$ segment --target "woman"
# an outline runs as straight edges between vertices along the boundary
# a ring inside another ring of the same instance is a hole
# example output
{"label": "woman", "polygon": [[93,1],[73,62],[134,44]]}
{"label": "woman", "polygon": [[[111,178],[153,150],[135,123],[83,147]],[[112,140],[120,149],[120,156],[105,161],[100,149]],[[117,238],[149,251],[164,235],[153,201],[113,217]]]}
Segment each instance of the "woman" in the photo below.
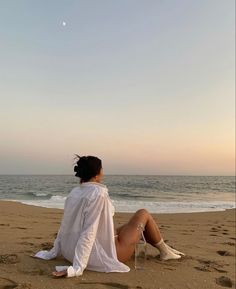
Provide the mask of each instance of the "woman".
{"label": "woman", "polygon": [[103,175],[102,163],[101,160],[93,156],[78,157],[77,165],[74,168],[75,176],[80,178],[80,186],[73,189],[66,199],[64,210],[64,214],[58,234],[53,247],[50,251],[40,251],[34,256],[47,260],[62,256],[73,264],[70,266],[57,266],[57,271],[52,273],[56,277],[68,276],[67,277],[81,276],[85,269],[102,272],[127,272],[131,269],[122,262],[128,261],[133,254],[135,249],[135,245],[139,240],[143,230],[146,241],[160,251],[160,260],[179,259],[184,254],[168,246],[164,242],[158,227],[150,214],[144,209],[137,211],[128,223],[117,229],[115,236],[114,231],[113,218],[114,212],[114,208],[109,197],[107,188],[101,183]]}

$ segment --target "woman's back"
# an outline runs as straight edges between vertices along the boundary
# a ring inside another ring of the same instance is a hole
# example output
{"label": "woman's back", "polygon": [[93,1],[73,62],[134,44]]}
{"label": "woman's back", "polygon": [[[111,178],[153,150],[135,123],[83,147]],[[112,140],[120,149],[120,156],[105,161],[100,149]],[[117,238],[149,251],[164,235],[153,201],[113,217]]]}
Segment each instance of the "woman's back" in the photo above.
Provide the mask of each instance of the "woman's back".
{"label": "woman's back", "polygon": [[[64,214],[61,225],[59,233],[60,242],[61,250],[62,255],[71,262],[73,262],[75,248],[78,242],[79,237],[83,234],[85,229],[86,223],[89,217],[93,217],[91,223],[96,217],[103,209],[104,203],[104,199],[108,196],[107,189],[104,185],[98,184],[90,182],[92,183],[83,183],[78,187],[74,188],[68,196],[65,203]],[[90,234],[92,234],[95,228],[92,228]],[[93,213],[91,209],[95,210]]]}

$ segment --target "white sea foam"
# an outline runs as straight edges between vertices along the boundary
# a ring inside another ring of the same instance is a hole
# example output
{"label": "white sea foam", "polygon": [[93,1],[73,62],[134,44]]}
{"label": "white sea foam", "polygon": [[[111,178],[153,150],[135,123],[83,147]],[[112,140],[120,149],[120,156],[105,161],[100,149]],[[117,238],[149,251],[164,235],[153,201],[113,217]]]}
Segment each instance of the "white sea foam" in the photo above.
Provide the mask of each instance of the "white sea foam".
{"label": "white sea foam", "polygon": [[212,202],[154,202],[132,201],[118,201],[114,200],[113,203],[115,207],[117,212],[134,212],[141,208],[145,208],[152,213],[178,213],[193,212],[216,211],[222,211],[228,209],[235,208],[235,204],[232,202],[222,202],[218,201]]}
{"label": "white sea foam", "polygon": [[39,197],[46,197],[50,195],[51,194],[46,193],[42,193],[38,192],[37,193],[33,193],[34,196]]}
{"label": "white sea foam", "polygon": [[[215,177],[169,176],[123,176],[105,176],[104,183],[108,186],[110,196],[112,199],[117,212],[134,212],[141,208],[145,208],[153,213],[196,212],[209,211],[218,211],[235,207],[235,177]],[[71,176],[0,176],[0,199],[9,199],[33,205],[51,208],[58,208],[63,209],[65,200],[72,188],[78,185],[78,180]]]}
{"label": "white sea foam", "polygon": [[[149,202],[137,200],[112,200],[114,207],[115,205],[116,212],[134,212],[141,208],[145,208],[152,213],[182,213],[193,212],[216,211],[222,211],[226,209],[230,209],[235,208],[235,203],[231,201],[219,201],[209,202],[205,201],[185,202]],[[20,202],[31,205],[49,208],[56,208],[63,209],[66,197],[56,195],[47,200],[21,200]]]}
{"label": "white sea foam", "polygon": [[62,209],[64,208],[64,204],[66,199],[66,197],[55,195],[56,196],[52,196],[50,199],[44,200],[25,200],[20,202],[31,205],[43,207],[50,208],[57,208]]}

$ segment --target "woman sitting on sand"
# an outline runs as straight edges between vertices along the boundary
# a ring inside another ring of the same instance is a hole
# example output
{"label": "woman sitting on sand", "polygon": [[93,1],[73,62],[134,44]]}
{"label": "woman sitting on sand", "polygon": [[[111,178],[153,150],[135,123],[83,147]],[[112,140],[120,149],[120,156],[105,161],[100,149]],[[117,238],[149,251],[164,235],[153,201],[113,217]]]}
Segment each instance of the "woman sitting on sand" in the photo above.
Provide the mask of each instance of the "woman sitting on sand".
{"label": "woman sitting on sand", "polygon": [[75,176],[80,178],[80,185],[72,190],[65,201],[64,214],[58,234],[54,242],[54,247],[49,251],[40,251],[34,256],[47,260],[62,256],[73,264],[70,266],[61,268],[57,267],[53,275],[57,277],[67,276],[68,277],[81,276],[85,269],[102,272],[127,272],[131,269],[123,263],[130,259],[134,252],[136,243],[138,242],[143,231],[146,241],[160,251],[160,260],[179,259],[183,253],[182,253],[170,247],[164,242],[159,229],[151,215],[144,209],[138,210],[129,221],[128,223],[117,229],[115,235],[113,222],[114,208],[108,194],[107,187],[101,183],[103,175],[102,163],[99,158],[92,156],[78,157],[77,164],[74,168]]}

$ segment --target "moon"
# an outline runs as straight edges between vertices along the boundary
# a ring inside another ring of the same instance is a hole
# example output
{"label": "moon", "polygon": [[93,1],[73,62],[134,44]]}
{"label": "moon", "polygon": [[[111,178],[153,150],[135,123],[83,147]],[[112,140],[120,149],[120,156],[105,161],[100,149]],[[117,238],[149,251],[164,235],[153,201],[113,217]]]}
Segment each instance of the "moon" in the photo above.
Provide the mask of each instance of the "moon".
{"label": "moon", "polygon": [[62,26],[66,26],[67,23],[64,21],[62,22]]}

